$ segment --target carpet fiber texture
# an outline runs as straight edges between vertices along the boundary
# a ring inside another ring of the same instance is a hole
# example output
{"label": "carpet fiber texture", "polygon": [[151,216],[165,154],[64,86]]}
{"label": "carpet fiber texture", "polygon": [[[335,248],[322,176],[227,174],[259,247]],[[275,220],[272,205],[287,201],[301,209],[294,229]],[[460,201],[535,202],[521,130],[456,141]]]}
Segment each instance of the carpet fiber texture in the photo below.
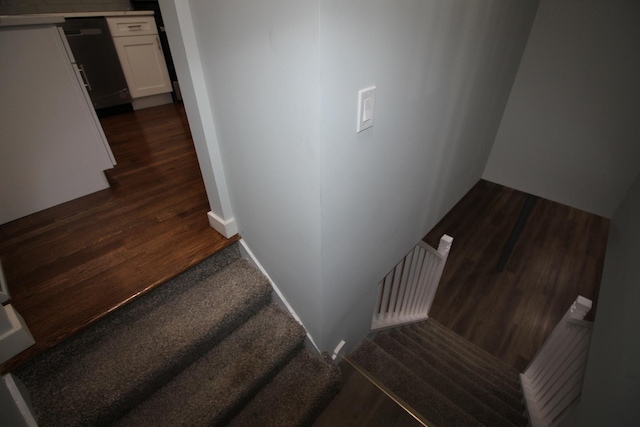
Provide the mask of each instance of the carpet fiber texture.
{"label": "carpet fiber texture", "polygon": [[428,421],[437,426],[526,426],[528,422],[525,416],[517,371],[462,338],[433,320],[422,322],[379,333],[373,340],[364,340],[353,352],[350,358],[402,399]]}
{"label": "carpet fiber texture", "polygon": [[[237,414],[241,417],[238,425],[257,425],[251,413],[259,415],[261,425],[304,425],[322,404],[328,403],[337,391],[340,376],[337,368],[303,349],[305,330],[271,301],[271,289],[266,278],[239,256],[237,243],[117,311],[30,362],[15,373],[30,392],[39,426],[86,426],[115,425],[130,426],[227,425]],[[308,396],[301,404],[290,405],[284,397],[292,390],[296,391],[294,398]],[[261,409],[256,399],[278,403]],[[242,409],[246,405],[257,408],[248,413]],[[287,420],[288,424],[275,421],[269,424],[269,420]]]}

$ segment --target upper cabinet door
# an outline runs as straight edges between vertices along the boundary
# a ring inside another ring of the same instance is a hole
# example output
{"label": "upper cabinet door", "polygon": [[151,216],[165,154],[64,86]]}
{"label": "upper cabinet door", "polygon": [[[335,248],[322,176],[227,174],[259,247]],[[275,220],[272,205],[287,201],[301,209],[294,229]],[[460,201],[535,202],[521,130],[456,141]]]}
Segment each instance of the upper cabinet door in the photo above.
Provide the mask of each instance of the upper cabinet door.
{"label": "upper cabinet door", "polygon": [[132,98],[136,98],[170,92],[172,88],[163,53],[157,35],[141,35],[139,36],[113,37],[113,39]]}

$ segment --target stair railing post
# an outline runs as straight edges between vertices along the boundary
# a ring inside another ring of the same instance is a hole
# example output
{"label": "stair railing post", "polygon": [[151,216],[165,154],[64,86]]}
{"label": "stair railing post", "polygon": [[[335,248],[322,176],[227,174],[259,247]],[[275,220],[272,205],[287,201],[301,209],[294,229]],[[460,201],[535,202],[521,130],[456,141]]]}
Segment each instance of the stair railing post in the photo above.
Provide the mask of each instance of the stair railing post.
{"label": "stair railing post", "polygon": [[[543,365],[547,360],[544,354],[548,354],[551,348],[557,345],[561,337],[560,337],[562,329],[556,326],[532,359],[529,365],[524,371],[524,375],[530,378],[534,377],[539,369],[539,366]],[[592,303],[589,299],[579,296],[572,304],[569,309],[558,323],[558,325],[564,325],[568,319],[572,318],[578,320],[582,320],[591,308]]]}
{"label": "stair railing post", "polygon": [[445,234],[441,237],[437,251],[442,255],[444,256],[444,261],[446,261],[452,245],[453,239],[452,237],[446,234]]}
{"label": "stair railing post", "polygon": [[378,293],[372,321],[371,329],[376,330],[427,319],[428,315],[452,245],[453,238],[445,234],[441,238],[437,249],[435,249],[422,240],[410,251],[404,257],[385,278],[378,283]]}
{"label": "stair railing post", "polygon": [[449,253],[452,245],[453,238],[445,233],[440,240],[437,251],[441,256],[442,258],[437,266],[434,276],[428,286],[428,291],[424,310],[427,317],[430,313],[431,307],[440,282]]}
{"label": "stair railing post", "polygon": [[586,315],[592,307],[592,301],[579,295],[572,305],[568,313],[568,317],[578,320],[583,320]]}
{"label": "stair railing post", "polygon": [[[521,376],[523,391],[530,420],[533,427],[546,427],[554,424],[557,420],[549,420],[547,408],[552,408],[555,412],[566,413],[575,400],[580,394],[580,389],[566,389],[566,384],[582,384],[582,377],[574,377],[570,383],[561,379],[569,375],[584,375],[584,369],[578,374],[572,368],[569,372],[567,366],[584,365],[587,355],[591,323],[582,321],[592,306],[592,301],[579,295],[543,344]],[[586,332],[578,334],[572,328],[578,327]],[[562,406],[568,398],[570,406]]]}

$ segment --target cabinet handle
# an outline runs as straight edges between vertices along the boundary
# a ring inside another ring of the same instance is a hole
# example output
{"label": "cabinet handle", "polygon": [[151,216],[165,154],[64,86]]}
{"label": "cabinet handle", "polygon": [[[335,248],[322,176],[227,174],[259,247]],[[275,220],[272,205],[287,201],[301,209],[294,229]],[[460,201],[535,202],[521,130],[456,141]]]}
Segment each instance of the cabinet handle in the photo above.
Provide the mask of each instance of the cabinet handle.
{"label": "cabinet handle", "polygon": [[78,70],[81,77],[83,81],[84,86],[86,87],[88,91],[91,91],[92,89],[90,84],[86,75],[86,73],[82,65],[83,64],[77,64]]}
{"label": "cabinet handle", "polygon": [[134,31],[138,31],[142,30],[142,25],[140,24],[136,24],[138,25],[128,25],[128,29]]}
{"label": "cabinet handle", "polygon": [[157,47],[159,51],[163,50],[161,48],[160,41],[158,36],[156,36],[157,46]]}

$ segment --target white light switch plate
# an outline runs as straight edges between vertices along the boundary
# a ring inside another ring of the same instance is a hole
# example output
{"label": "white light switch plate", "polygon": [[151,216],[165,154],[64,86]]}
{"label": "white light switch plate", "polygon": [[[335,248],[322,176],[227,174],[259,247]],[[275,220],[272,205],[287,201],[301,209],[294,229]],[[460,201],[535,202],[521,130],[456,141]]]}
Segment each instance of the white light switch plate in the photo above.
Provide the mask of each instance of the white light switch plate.
{"label": "white light switch plate", "polygon": [[375,101],[376,87],[372,86],[358,91],[358,113],[357,132],[360,132],[373,126],[373,121],[375,106]]}

